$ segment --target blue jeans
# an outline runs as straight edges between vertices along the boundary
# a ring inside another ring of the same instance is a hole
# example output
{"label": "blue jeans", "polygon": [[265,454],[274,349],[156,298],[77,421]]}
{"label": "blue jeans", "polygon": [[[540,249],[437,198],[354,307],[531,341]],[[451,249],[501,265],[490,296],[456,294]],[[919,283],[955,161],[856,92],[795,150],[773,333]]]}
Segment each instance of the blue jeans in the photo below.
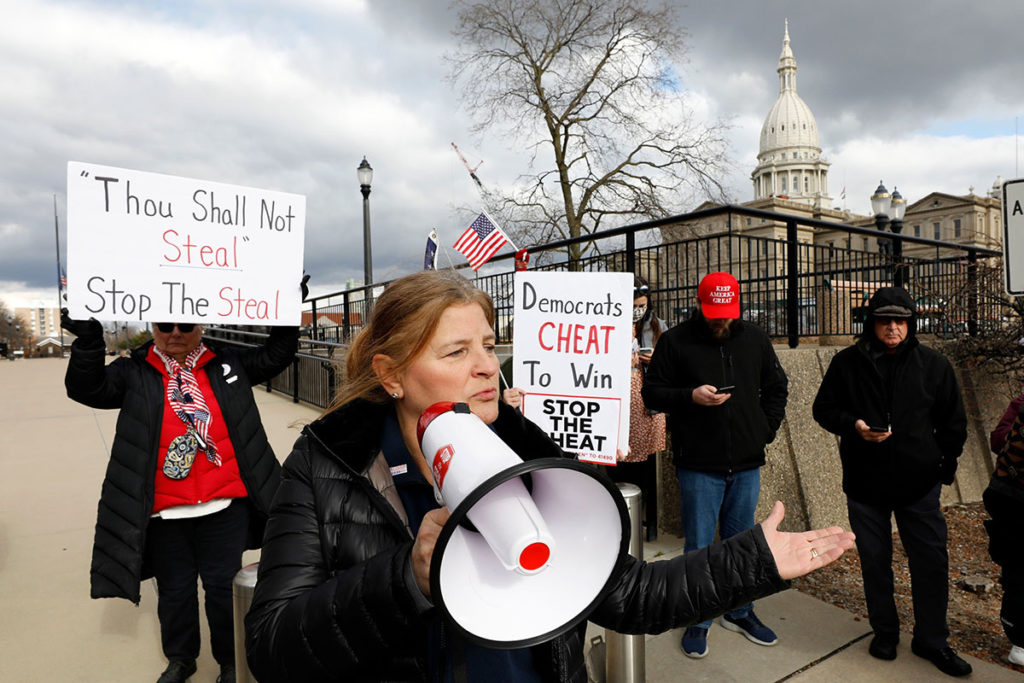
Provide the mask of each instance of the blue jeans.
{"label": "blue jeans", "polygon": [[[730,474],[712,473],[681,469],[676,470],[680,488],[682,526],[685,539],[684,550],[688,552],[711,545],[715,541],[716,528],[723,540],[748,529],[754,525],[754,516],[760,490],[760,472],[759,467]],[[743,618],[753,610],[753,603],[744,606],[726,613],[733,618]],[[713,621],[709,620],[696,625],[708,629]]]}

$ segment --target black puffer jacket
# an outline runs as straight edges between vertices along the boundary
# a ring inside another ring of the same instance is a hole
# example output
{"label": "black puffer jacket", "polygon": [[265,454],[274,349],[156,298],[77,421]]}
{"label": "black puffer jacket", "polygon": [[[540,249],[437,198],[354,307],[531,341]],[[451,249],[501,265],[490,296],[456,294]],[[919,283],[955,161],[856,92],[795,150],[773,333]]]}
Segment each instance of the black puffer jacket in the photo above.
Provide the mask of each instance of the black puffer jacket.
{"label": "black puffer jacket", "polygon": [[[146,532],[152,511],[159,442],[164,411],[164,389],[161,374],[145,359],[153,342],[134,350],[131,355],[105,365],[105,347],[102,339],[89,342],[74,341],[64,382],[69,398],[96,409],[120,409],[113,443],[98,508],[91,572],[91,597],[119,597],[140,602],[140,581],[153,575],[143,560]],[[209,380],[223,416],[253,512],[247,548],[259,547],[267,514],[279,481],[280,466],[269,444],[253,396],[252,387],[277,375],[291,363],[297,348],[298,327],[274,327],[268,342],[259,348],[243,349],[206,344],[216,357],[206,365]]]}
{"label": "black puffer jacket", "polygon": [[[884,352],[874,333],[874,310],[886,305],[897,305],[913,310],[914,302],[904,290],[890,287],[881,289],[871,300],[864,333],[855,344],[840,351],[832,360],[819,388],[812,410],[814,419],[825,429],[839,436],[844,492],[855,501],[879,505],[902,505],[918,500],[940,481],[951,483],[967,435],[965,409],[955,373],[949,361],[941,353],[920,344],[915,334],[915,318],[908,319],[908,335],[895,355],[887,359],[885,375],[878,366]],[[890,427],[893,434],[880,443],[869,442],[860,437],[853,425],[861,418],[870,426]]]}
{"label": "black puffer jacket", "polygon": [[[764,447],[773,440],[784,417],[788,393],[788,380],[766,333],[757,325],[741,320],[733,321],[730,338],[720,341],[714,338],[698,311],[693,317],[661,335],[644,380],[642,395],[645,405],[650,409],[668,413],[667,425],[672,435],[674,463],[677,468],[723,473],[748,470],[765,464]],[[693,389],[706,384],[717,387],[735,385],[730,398],[719,406],[703,406],[693,403]]]}
{"label": "black puffer jacket", "polygon": [[[262,683],[330,681],[428,681],[426,647],[428,626],[439,617],[433,608],[421,614],[404,578],[414,540],[393,506],[379,490],[389,491],[390,476],[379,447],[384,417],[394,408],[356,401],[307,426],[284,465],[283,476],[268,523],[252,607],[246,619],[248,661],[253,673]],[[759,525],[725,542],[670,561],[643,563],[623,555],[614,570],[612,591],[590,618],[596,623],[626,633],[659,632],[721,613],[730,608],[787,587],[779,576]],[[534,649],[545,680],[586,682],[583,654],[584,624]],[[525,459],[564,456],[539,428],[503,403],[494,426],[499,436]]]}

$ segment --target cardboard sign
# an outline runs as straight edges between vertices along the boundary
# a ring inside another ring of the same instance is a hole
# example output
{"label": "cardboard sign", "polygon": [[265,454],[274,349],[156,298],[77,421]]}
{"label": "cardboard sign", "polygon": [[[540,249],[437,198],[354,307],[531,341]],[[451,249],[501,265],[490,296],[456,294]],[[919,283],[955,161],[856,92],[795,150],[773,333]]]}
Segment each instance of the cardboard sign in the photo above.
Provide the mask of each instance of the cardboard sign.
{"label": "cardboard sign", "polygon": [[580,460],[615,465],[617,450],[628,453],[633,275],[627,273],[515,272],[514,365],[514,385],[526,391],[522,406],[523,414],[537,424],[565,450],[577,453]]}
{"label": "cardboard sign", "polygon": [[68,162],[68,309],[73,319],[193,322],[211,324],[299,325],[300,321],[305,209],[305,196],[78,162]]}

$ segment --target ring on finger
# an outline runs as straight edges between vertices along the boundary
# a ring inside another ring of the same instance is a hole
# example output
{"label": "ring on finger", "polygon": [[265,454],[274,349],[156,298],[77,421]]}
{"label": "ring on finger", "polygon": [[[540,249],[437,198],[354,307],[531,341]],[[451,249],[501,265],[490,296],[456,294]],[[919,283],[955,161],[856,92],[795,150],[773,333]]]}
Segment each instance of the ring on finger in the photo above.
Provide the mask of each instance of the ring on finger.
{"label": "ring on finger", "polygon": [[814,559],[818,557],[818,553],[816,549],[812,548],[810,549],[812,559]]}

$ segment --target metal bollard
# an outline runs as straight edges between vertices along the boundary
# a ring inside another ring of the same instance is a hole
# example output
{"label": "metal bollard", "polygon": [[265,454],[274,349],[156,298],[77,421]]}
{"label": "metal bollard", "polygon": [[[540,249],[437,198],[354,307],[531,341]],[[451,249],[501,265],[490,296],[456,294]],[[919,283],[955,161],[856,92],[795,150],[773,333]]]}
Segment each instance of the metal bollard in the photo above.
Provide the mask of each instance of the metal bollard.
{"label": "metal bollard", "polygon": [[[645,640],[643,635],[625,635],[606,629],[605,635],[607,643],[606,660],[606,683],[642,683],[645,679]],[[639,559],[643,558],[643,541],[642,522],[643,510],[641,490],[638,486],[627,483],[619,483],[618,487],[625,500],[629,515],[630,535],[629,554]]]}
{"label": "metal bollard", "polygon": [[258,562],[244,566],[236,575],[233,582],[234,649],[235,655],[236,677],[237,683],[257,683],[248,667],[246,656],[244,619],[251,605],[255,586],[257,581]]}

